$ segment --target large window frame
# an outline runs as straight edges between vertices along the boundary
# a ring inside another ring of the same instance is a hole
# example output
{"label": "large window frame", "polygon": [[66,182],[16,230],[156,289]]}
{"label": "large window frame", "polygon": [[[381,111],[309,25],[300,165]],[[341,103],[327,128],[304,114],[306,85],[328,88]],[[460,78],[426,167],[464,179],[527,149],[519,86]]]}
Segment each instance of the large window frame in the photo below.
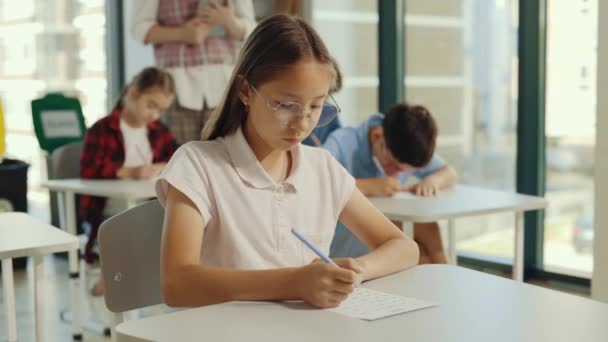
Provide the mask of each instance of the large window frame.
{"label": "large window frame", "polygon": [[[521,193],[539,196],[544,196],[545,192],[545,72],[547,5],[547,0],[519,0],[518,58],[517,157],[516,190]],[[402,80],[406,73],[405,66],[404,28],[403,19],[405,12],[405,0],[378,0],[379,20],[379,60],[382,64],[379,67],[380,86],[379,91],[379,109],[386,109],[388,105],[403,100],[406,89],[397,90],[400,85],[394,78]],[[526,212],[524,219],[524,280],[544,280],[562,282],[568,285],[581,286],[584,293],[590,290],[590,279],[544,271],[543,265],[543,253],[544,211]],[[502,273],[511,273],[512,263],[468,253],[458,253],[458,264],[468,267]]]}
{"label": "large window frame", "polygon": [[[545,196],[545,72],[547,5],[547,0],[519,0],[518,62],[517,169],[516,177],[517,191],[522,193],[539,196]],[[407,72],[405,68],[405,0],[378,0],[378,29],[379,83],[378,106],[379,110],[386,110],[391,104],[404,100],[405,88],[403,80]],[[528,281],[533,280],[543,280],[562,283],[569,287],[575,286],[584,292],[590,292],[590,279],[544,271],[543,266],[543,251],[544,211],[526,212],[524,219],[524,279]],[[108,57],[110,61],[109,87],[112,96],[118,93],[124,84],[124,31],[121,1],[112,0],[108,2],[109,27],[108,32]],[[511,274],[512,264],[500,260],[467,253],[458,253],[458,263],[462,266],[499,273]]]}

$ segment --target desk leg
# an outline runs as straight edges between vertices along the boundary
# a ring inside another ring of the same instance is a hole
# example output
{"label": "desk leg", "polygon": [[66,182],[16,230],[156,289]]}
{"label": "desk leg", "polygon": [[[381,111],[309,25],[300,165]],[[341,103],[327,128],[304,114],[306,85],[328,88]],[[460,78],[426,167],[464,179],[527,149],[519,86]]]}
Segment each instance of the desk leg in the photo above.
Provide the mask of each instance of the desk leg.
{"label": "desk leg", "polygon": [[4,310],[6,319],[8,338],[8,342],[13,342],[17,341],[16,313],[14,289],[13,274],[12,259],[2,259],[2,282],[3,288]]}
{"label": "desk leg", "polygon": [[449,260],[448,261],[450,264],[457,265],[457,254],[456,250],[455,231],[455,224],[454,219],[448,219],[448,256]]}
{"label": "desk leg", "polygon": [[[72,322],[73,340],[82,340],[82,333],[81,312],[79,291],[80,287],[79,280],[79,274],[78,249],[68,252],[69,259],[70,279],[71,306],[72,308]],[[75,194],[70,192],[63,193],[65,204],[65,220],[67,232],[77,237],[76,205],[75,200]]]}
{"label": "desk leg", "polygon": [[36,341],[45,341],[44,331],[45,333],[44,305],[44,271],[43,256],[33,256],[34,266],[34,275],[33,279],[35,296],[34,309],[35,307],[35,319]]}
{"label": "desk leg", "polygon": [[116,342],[118,337],[117,338],[116,327],[125,320],[124,319],[123,313],[118,312],[120,313],[112,313],[112,323],[111,334],[111,338],[113,342]]}
{"label": "desk leg", "polygon": [[515,212],[515,246],[513,268],[513,279],[517,281],[523,282],[523,274],[524,272],[523,267],[524,249],[523,218],[524,212]]}

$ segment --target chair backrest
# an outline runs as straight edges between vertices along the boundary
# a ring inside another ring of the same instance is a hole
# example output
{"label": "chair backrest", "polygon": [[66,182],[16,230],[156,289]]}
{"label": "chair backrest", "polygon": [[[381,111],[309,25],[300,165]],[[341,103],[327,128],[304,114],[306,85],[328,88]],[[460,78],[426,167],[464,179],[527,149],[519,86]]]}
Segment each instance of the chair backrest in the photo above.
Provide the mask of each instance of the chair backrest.
{"label": "chair backrest", "polygon": [[101,224],[98,235],[100,252],[102,276],[105,286],[105,303],[109,310],[115,313],[119,313],[162,303],[162,294],[160,284],[160,247],[164,214],[164,209],[156,199],[137,206],[110,218]]}
{"label": "chair backrest", "polygon": [[82,150],[84,144],[80,141],[76,142],[70,143],[57,148],[50,156],[49,164],[49,179],[80,178],[80,157]]}
{"label": "chair backrest", "polygon": [[33,122],[35,131],[40,147],[45,151],[50,154],[57,148],[68,143],[82,140],[86,133],[86,126],[80,103],[77,98],[70,98],[58,93],[49,93],[45,97],[31,101],[31,106]]}

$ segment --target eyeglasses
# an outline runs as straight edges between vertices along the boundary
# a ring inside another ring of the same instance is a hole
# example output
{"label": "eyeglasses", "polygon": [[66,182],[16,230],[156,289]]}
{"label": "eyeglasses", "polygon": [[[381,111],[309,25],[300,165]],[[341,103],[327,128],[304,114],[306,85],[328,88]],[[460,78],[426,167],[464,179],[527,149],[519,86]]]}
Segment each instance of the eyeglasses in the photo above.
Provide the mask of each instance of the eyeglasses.
{"label": "eyeglasses", "polygon": [[265,103],[273,112],[278,121],[285,125],[290,125],[303,117],[310,122],[317,119],[316,127],[321,127],[331,122],[341,111],[334,98],[330,94],[326,102],[321,106],[312,106],[310,111],[305,111],[304,107],[299,103],[295,102],[290,102],[280,103],[275,106],[272,105],[270,101],[260,94],[254,86],[250,84],[250,86],[254,91]]}

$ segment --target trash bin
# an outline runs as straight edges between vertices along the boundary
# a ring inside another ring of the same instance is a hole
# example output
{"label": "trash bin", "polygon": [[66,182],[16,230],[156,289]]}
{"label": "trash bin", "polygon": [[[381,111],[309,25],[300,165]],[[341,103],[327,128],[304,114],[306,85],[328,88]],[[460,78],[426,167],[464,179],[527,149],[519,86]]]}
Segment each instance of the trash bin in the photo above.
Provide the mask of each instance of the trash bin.
{"label": "trash bin", "polygon": [[[4,158],[0,164],[0,201],[3,205],[1,206],[2,210],[12,209],[12,211],[27,212],[28,207],[27,200],[27,173],[29,166],[27,163],[19,160]],[[16,269],[22,269],[26,267],[27,258],[18,258],[13,260],[13,267]]]}

